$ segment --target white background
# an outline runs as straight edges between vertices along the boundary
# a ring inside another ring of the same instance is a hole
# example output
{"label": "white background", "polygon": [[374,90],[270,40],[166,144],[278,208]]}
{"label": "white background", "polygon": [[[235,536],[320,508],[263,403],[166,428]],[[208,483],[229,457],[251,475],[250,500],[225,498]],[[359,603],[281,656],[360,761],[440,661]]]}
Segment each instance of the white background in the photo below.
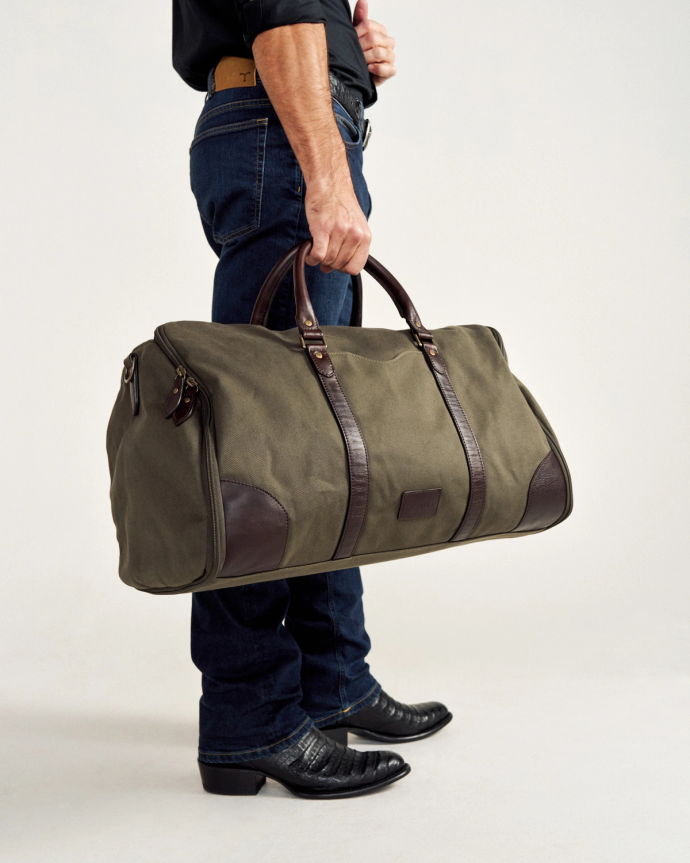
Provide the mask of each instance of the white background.
{"label": "white background", "polygon": [[[444,699],[456,718],[438,737],[404,747],[411,777],[374,796],[325,804],[297,801],[272,782],[255,798],[216,798],[201,791],[195,761],[198,674],[188,657],[189,596],[153,597],[123,586],[117,578],[117,547],[109,510],[105,431],[125,354],[167,320],[209,319],[214,256],[207,246],[189,187],[187,150],[204,95],[190,90],[171,69],[169,3],[23,0],[2,11],[2,348],[1,385],[2,602],[0,606],[3,859],[10,861],[292,861],[467,860],[473,863],[682,863],[690,854],[688,755],[690,716],[687,533],[689,184],[690,6],[681,0],[448,0],[433,4],[374,0],[370,12],[396,36],[399,72],[369,113],[375,131],[364,164],[374,202],[372,250],[405,284],[428,326],[486,322],[502,331],[514,372],[534,391],[559,435],[573,474],[576,508],[568,522],[543,536],[471,546],[364,570],[373,673],[401,700]],[[366,283],[365,324],[402,326],[381,289]]]}

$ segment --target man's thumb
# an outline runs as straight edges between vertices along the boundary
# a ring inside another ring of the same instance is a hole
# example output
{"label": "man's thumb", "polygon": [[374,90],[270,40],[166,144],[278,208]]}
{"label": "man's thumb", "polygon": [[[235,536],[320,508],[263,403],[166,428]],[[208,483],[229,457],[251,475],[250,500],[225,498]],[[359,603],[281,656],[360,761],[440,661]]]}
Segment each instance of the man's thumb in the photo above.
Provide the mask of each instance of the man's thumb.
{"label": "man's thumb", "polygon": [[368,0],[357,0],[353,16],[353,22],[355,27],[368,19]]}

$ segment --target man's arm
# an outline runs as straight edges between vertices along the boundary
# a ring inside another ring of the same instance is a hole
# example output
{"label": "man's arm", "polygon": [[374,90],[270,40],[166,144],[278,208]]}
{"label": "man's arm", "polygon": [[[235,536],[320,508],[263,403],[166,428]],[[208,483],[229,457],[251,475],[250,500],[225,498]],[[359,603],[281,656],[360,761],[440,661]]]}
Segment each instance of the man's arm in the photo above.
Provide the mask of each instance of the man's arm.
{"label": "man's arm", "polygon": [[259,33],[253,42],[252,49],[258,72],[299,162],[306,184],[305,206],[307,219],[313,239],[313,248],[306,261],[311,265],[320,264],[324,273],[336,269],[352,274],[360,272],[368,258],[371,235],[366,218],[359,205],[353,187],[345,148],[333,113],[328,73],[328,57],[324,24],[303,24],[278,27]]}

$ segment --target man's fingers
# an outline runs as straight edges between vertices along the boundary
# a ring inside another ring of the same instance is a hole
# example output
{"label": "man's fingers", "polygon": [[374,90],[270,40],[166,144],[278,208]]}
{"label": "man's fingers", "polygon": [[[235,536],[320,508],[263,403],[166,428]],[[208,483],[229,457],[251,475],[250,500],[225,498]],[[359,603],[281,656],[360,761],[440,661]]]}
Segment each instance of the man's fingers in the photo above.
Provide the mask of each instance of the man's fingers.
{"label": "man's fingers", "polygon": [[328,241],[327,246],[319,261],[321,268],[324,272],[337,268],[335,265],[340,253],[340,250],[347,233],[347,226],[335,224],[328,232]]}
{"label": "man's fingers", "polygon": [[378,47],[363,51],[366,63],[395,63],[396,54],[391,49]]}
{"label": "man's fingers", "polygon": [[375,31],[387,35],[387,30],[385,26],[371,19],[368,19],[355,26],[355,30],[359,38],[360,38],[370,31]]}
{"label": "man's fingers", "polygon": [[368,19],[368,0],[358,0],[355,7],[353,15],[353,22],[355,27]]}
{"label": "man's fingers", "polygon": [[391,63],[374,63],[372,64],[368,64],[368,70],[375,78],[386,79],[393,77],[397,71],[396,67]]}
{"label": "man's fingers", "polygon": [[368,259],[371,240],[371,234],[367,227],[361,240],[352,250],[348,261],[339,268],[350,275],[356,275],[363,269]]}
{"label": "man's fingers", "polygon": [[313,266],[322,262],[327,252],[329,244],[329,235],[322,231],[315,231],[312,240],[312,248],[307,256],[305,260],[308,265]]}
{"label": "man's fingers", "polygon": [[395,45],[395,39],[392,37],[377,31],[367,31],[364,35],[359,38],[360,47],[364,51],[377,46],[393,49]]}
{"label": "man's fingers", "polygon": [[369,230],[355,224],[348,232],[343,241],[337,256],[331,265],[335,269],[350,272],[349,266],[352,259],[355,255],[360,245],[364,244],[368,247],[370,240]]}

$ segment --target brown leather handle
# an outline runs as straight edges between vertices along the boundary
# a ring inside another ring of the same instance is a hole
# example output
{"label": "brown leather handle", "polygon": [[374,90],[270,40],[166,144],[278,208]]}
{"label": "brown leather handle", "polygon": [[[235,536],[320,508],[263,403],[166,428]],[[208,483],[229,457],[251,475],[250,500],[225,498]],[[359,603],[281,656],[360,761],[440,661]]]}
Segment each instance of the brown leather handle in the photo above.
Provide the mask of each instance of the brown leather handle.
{"label": "brown leather handle", "polygon": [[[254,306],[251,319],[252,324],[266,326],[270,309],[279,285],[291,265],[293,269],[296,310],[296,322],[304,339],[311,341],[323,338],[309,297],[304,270],[306,257],[311,249],[312,240],[306,240],[283,255],[268,275],[260,291]],[[421,341],[432,341],[432,335],[422,324],[419,315],[406,291],[393,275],[370,255],[364,268],[386,291],[394,302],[401,317],[405,319],[413,333],[417,335]],[[362,286],[361,277],[358,275],[353,278],[354,295],[351,325],[361,326],[361,296]]]}
{"label": "brown leather handle", "polygon": [[[267,276],[257,297],[253,310],[250,323],[258,325],[267,326],[269,314],[271,307],[279,286],[288,269],[293,265],[299,246],[298,244],[282,256]],[[353,284],[353,301],[350,322],[350,326],[361,327],[362,323],[362,280],[360,275],[352,276]]]}

